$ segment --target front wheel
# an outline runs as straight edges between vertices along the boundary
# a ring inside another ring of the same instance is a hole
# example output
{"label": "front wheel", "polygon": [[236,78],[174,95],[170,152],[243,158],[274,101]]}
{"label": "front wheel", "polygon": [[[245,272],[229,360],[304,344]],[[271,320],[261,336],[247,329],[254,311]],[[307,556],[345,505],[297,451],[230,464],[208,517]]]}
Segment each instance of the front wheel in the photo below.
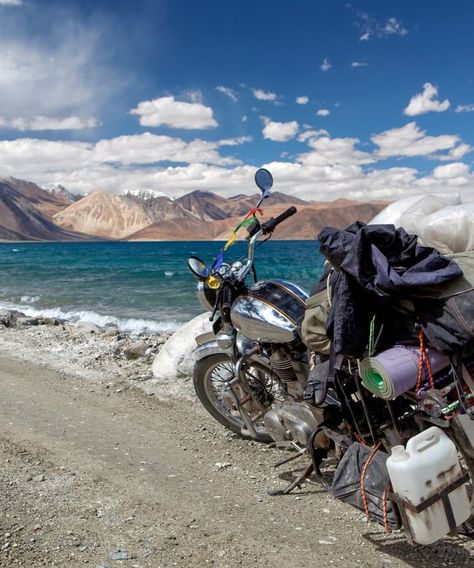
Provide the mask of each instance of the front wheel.
{"label": "front wheel", "polygon": [[[235,376],[235,367],[230,357],[223,353],[210,355],[196,362],[193,374],[193,381],[196,394],[206,410],[218,421],[227,428],[245,437],[268,443],[273,441],[263,423],[263,417],[256,419],[254,425],[257,435],[253,437],[247,430],[228,384]],[[248,383],[255,390],[253,394],[269,411],[276,397],[280,395],[279,382],[276,376],[268,367],[256,362],[250,362],[243,367]],[[259,411],[258,406],[250,401],[245,404],[245,408],[251,418],[256,417]],[[242,398],[245,394],[238,383],[231,387],[238,398]]]}

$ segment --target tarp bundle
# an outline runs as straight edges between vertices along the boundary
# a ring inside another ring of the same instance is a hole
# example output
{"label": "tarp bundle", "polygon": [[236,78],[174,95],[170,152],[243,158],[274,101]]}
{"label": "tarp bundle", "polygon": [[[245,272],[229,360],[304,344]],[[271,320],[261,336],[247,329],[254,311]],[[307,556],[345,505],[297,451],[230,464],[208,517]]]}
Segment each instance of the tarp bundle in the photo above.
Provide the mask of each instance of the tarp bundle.
{"label": "tarp bundle", "polygon": [[387,529],[399,529],[401,525],[399,513],[396,505],[387,498],[387,490],[390,485],[390,480],[386,466],[388,454],[379,450],[371,456],[373,450],[369,447],[354,441],[344,455],[335,472],[331,491],[333,496],[367,513],[370,519],[385,525]]}

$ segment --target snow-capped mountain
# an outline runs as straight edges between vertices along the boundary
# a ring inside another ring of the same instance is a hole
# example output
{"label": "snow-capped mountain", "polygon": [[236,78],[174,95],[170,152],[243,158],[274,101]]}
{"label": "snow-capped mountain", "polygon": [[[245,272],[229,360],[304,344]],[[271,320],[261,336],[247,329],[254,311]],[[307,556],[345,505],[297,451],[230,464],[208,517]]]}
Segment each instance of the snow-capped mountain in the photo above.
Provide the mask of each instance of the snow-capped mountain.
{"label": "snow-capped mountain", "polygon": [[161,197],[166,197],[172,200],[172,199],[164,193],[156,190],[150,189],[136,189],[132,190],[127,190],[121,193],[120,196],[130,197],[134,197],[143,200],[147,200],[156,198]]}
{"label": "snow-capped mountain", "polygon": [[83,195],[74,194],[66,188],[61,184],[50,184],[44,188],[48,192],[57,196],[59,195],[67,199],[70,203],[74,203],[83,197]]}

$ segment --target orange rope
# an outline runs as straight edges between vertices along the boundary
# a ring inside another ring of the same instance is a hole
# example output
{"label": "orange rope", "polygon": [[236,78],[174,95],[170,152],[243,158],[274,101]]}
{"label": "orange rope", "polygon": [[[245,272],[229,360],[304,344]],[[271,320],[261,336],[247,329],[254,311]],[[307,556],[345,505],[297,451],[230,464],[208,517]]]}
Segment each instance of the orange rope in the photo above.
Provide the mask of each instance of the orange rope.
{"label": "orange rope", "polygon": [[431,388],[435,388],[431,365],[427,353],[424,341],[424,336],[423,331],[421,328],[419,331],[420,353],[418,370],[417,381],[415,388],[415,390],[417,393],[421,385],[423,379],[423,375],[427,376]]}
{"label": "orange rope", "polygon": [[375,446],[373,447],[371,452],[362,470],[360,479],[361,495],[363,503],[364,509],[365,514],[368,520],[370,520],[369,513],[369,508],[367,498],[365,492],[365,479],[368,468],[369,465],[381,445],[381,441]]}

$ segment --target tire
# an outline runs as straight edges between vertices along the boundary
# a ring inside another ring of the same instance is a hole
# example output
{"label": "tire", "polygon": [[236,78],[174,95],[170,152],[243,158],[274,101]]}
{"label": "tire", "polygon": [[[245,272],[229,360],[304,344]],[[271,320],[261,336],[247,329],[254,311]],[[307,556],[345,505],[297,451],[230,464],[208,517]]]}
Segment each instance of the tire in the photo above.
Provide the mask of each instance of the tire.
{"label": "tire", "polygon": [[[196,393],[200,401],[209,414],[228,429],[244,437],[265,443],[273,441],[263,424],[256,424],[257,436],[243,434],[244,423],[236,407],[231,408],[232,404],[228,399],[227,403],[223,398],[224,388],[219,391],[219,386],[224,385],[224,381],[232,375],[234,366],[230,357],[225,354],[212,354],[196,362],[193,373],[193,382]],[[270,369],[261,364],[252,362],[252,367],[248,370],[249,374],[253,369],[259,373],[263,373],[268,377],[274,376]]]}

